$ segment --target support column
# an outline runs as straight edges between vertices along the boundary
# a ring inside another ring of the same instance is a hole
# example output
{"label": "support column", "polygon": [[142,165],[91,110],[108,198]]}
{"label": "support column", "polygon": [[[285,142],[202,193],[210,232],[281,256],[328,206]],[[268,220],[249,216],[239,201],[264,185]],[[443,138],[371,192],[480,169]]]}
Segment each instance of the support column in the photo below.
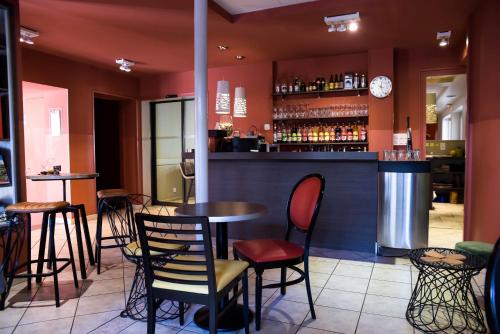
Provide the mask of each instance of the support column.
{"label": "support column", "polygon": [[195,158],[195,179],[196,203],[208,202],[208,137],[207,86],[207,0],[194,0],[194,32],[195,69],[194,73],[195,91],[195,121],[196,129]]}

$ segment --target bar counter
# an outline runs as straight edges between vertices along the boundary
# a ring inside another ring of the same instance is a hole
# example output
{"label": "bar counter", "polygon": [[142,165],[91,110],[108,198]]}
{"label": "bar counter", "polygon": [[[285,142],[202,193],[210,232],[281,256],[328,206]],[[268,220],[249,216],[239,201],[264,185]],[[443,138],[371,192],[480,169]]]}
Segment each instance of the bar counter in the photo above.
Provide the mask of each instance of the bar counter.
{"label": "bar counter", "polygon": [[319,173],[325,177],[326,181],[324,197],[312,239],[312,246],[335,249],[341,249],[368,252],[374,252],[377,233],[377,183],[378,167],[377,152],[294,152],[242,153],[209,153],[209,200],[214,201],[245,201],[261,203],[267,206],[269,213],[264,217],[257,220],[229,225],[229,237],[239,239],[266,238],[284,238],[286,223],[286,208],[289,197],[295,183],[306,174]]}

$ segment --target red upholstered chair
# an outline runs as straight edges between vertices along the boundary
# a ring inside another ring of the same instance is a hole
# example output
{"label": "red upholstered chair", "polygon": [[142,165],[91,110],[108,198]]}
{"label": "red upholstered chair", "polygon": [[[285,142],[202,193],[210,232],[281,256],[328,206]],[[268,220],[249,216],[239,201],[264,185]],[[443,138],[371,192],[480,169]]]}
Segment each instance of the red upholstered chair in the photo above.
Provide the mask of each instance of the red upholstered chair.
{"label": "red upholstered chair", "polygon": [[[249,262],[256,272],[256,283],[255,322],[256,330],[260,330],[262,289],[280,287],[282,296],[286,293],[286,286],[296,284],[305,281],[309,304],[312,318],[316,319],[311,292],[309,274],[309,248],[312,234],[323,196],[325,180],[321,174],[310,174],[301,179],[294,187],[287,206],[287,230],[284,239],[263,239],[234,242],[233,247],[235,259],[241,259]],[[265,269],[272,269],[281,267],[281,282],[262,286],[262,275]],[[305,241],[303,246],[289,241],[292,230],[297,231],[305,235]],[[299,278],[291,281],[286,282],[286,273],[287,267],[301,274]],[[304,271],[295,266],[304,262]]]}

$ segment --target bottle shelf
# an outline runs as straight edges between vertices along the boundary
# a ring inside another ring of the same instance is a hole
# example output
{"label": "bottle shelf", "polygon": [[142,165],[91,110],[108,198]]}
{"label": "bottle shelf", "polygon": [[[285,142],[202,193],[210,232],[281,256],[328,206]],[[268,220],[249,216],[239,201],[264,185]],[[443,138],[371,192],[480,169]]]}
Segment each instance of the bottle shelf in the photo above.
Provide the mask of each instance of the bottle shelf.
{"label": "bottle shelf", "polygon": [[330,121],[338,119],[346,120],[347,119],[357,120],[360,119],[366,120],[370,116],[366,115],[364,116],[345,116],[325,117],[305,118],[291,118],[277,119],[273,119],[273,122],[294,121]]}
{"label": "bottle shelf", "polygon": [[[302,92],[280,93],[273,93],[272,96],[277,97],[281,97],[283,98],[289,96],[306,96],[304,97],[313,96],[319,96],[332,94],[333,95],[337,94],[344,95],[350,95],[354,94],[359,95],[363,93],[368,91],[368,87],[364,88],[350,89],[339,89],[324,91],[326,90],[318,91]],[[351,94],[347,94],[349,93],[353,93]]]}
{"label": "bottle shelf", "polygon": [[279,143],[275,143],[273,144],[280,145],[297,146],[316,145],[340,145],[338,146],[347,145],[368,145],[368,142],[360,142],[351,141],[347,142],[317,142],[311,143],[295,142]]}

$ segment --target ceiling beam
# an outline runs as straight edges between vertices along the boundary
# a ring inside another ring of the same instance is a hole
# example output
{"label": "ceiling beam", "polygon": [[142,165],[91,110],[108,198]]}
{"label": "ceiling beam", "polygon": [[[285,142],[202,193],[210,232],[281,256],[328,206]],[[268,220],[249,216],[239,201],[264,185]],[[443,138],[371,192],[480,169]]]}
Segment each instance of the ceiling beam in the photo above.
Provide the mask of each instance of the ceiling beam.
{"label": "ceiling beam", "polygon": [[234,23],[236,18],[221,6],[213,0],[208,0],[208,8],[215,12],[230,23]]}

